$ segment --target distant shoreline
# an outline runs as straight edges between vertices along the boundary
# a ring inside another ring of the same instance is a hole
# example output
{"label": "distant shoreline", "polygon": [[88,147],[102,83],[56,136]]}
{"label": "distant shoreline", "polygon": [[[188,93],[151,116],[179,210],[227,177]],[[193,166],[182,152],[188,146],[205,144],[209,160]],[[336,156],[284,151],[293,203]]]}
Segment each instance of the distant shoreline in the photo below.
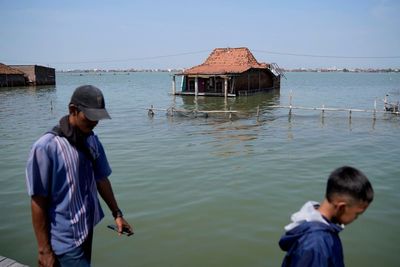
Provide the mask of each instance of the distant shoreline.
{"label": "distant shoreline", "polygon": [[[281,68],[285,72],[339,72],[364,73],[400,73],[400,68],[389,68],[379,69],[369,68],[365,69],[361,68],[345,68],[341,69],[335,68],[303,68],[287,69]],[[79,69],[75,70],[56,70],[57,73],[121,73],[144,72],[159,72],[178,73],[183,71],[185,69],[119,69],[104,70],[96,69]]]}

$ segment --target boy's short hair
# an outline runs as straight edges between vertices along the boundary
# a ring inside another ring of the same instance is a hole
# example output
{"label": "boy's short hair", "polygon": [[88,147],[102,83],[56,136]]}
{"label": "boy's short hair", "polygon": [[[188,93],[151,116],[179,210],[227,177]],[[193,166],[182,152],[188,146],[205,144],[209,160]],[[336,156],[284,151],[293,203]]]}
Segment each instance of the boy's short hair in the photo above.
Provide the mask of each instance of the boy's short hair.
{"label": "boy's short hair", "polygon": [[354,200],[368,203],[372,202],[374,196],[374,192],[371,184],[366,176],[360,171],[352,167],[346,166],[335,169],[330,175],[327,184],[325,197],[330,203],[335,195],[345,195],[350,197]]}

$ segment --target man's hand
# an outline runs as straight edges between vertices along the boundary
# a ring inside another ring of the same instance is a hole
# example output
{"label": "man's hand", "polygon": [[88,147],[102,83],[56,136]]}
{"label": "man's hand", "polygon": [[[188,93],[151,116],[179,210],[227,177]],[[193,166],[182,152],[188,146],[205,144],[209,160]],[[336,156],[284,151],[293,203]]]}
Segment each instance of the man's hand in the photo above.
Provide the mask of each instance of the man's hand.
{"label": "man's hand", "polygon": [[39,252],[38,257],[38,266],[41,267],[53,267],[58,266],[58,263],[55,255],[53,251],[49,250],[50,251],[43,252]]}
{"label": "man's hand", "polygon": [[57,266],[58,262],[54,253],[51,247],[48,214],[48,208],[49,202],[48,198],[41,196],[32,196],[31,200],[32,222],[38,244],[38,266],[49,267]]}
{"label": "man's hand", "polygon": [[131,233],[133,234],[134,233],[133,229],[126,220],[122,217],[117,217],[115,220],[116,224],[118,228],[119,235],[121,235],[123,230],[123,229],[127,230]]}

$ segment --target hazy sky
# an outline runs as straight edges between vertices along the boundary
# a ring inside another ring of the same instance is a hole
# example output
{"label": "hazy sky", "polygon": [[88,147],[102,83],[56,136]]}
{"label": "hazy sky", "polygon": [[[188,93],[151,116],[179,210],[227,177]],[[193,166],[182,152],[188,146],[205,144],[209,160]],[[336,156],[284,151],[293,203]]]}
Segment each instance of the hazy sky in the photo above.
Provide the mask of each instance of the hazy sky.
{"label": "hazy sky", "polygon": [[125,0],[67,1],[45,0],[0,0],[0,62],[7,64],[35,64],[49,66],[62,70],[84,68],[114,69],[125,68],[185,68],[202,63],[215,47],[249,47],[259,62],[275,62],[282,67],[288,68],[303,67],[349,67],[400,68],[400,0],[344,0],[272,1],[266,0],[230,1],[206,0],[198,1]]}

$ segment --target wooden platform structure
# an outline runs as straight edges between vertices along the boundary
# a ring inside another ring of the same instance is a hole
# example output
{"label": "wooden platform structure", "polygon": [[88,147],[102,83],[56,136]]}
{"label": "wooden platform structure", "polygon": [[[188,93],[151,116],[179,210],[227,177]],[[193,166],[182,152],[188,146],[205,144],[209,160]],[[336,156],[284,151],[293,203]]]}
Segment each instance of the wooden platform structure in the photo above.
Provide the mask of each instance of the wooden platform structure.
{"label": "wooden platform structure", "polygon": [[150,116],[154,116],[156,111],[162,111],[166,112],[166,115],[170,117],[178,116],[182,116],[195,118],[200,117],[207,117],[212,114],[225,114],[229,116],[229,118],[232,118],[232,114],[238,113],[238,111],[230,110],[198,110],[197,108],[193,109],[181,109],[173,107],[171,107],[167,109],[155,108],[152,105],[148,110],[148,115]]}
{"label": "wooden platform structure", "polygon": [[377,109],[377,102],[375,98],[374,105],[374,109],[366,109],[344,108],[334,108],[326,107],[323,105],[320,107],[314,107],[292,106],[292,92],[290,92],[289,97],[289,105],[274,105],[270,108],[280,108],[289,109],[289,115],[291,115],[293,110],[297,109],[298,110],[308,110],[321,111],[322,115],[326,112],[330,111],[339,112],[347,112],[350,118],[354,112],[369,113],[373,114],[374,119],[377,113],[383,113],[396,115],[400,115],[399,108],[399,103],[391,103],[387,102],[387,95],[384,100],[384,105],[383,110]]}
{"label": "wooden platform structure", "polygon": [[[353,113],[369,113],[373,115],[373,119],[375,122],[378,113],[400,116],[399,105],[399,101],[395,102],[388,102],[387,98],[387,94],[383,100],[383,109],[377,109],[377,100],[374,101],[374,109],[345,108],[327,107],[324,104],[320,107],[312,107],[296,106],[292,105],[292,100],[293,98],[292,91],[290,91],[289,98],[289,105],[274,105],[268,106],[268,108],[285,109],[289,109],[289,117],[293,116],[293,110],[317,111],[321,112],[321,116],[323,119],[326,112],[346,112],[350,122]],[[153,117],[157,111],[161,111],[165,112],[167,116],[172,117],[177,116],[193,118],[203,117],[207,118],[212,115],[218,114],[227,115],[231,120],[235,114],[235,118],[239,118],[244,116],[248,117],[249,112],[243,111],[231,110],[231,108],[227,106],[227,102],[225,100],[225,108],[218,110],[200,110],[196,101],[194,108],[190,109],[178,108],[174,104],[168,108],[156,108],[152,105],[147,109],[149,117]],[[256,115],[257,119],[261,116],[259,104],[256,109]]]}
{"label": "wooden platform structure", "polygon": [[[239,48],[215,48],[203,64],[184,70],[182,73],[173,74],[172,79],[172,95],[179,95],[210,96],[217,96],[232,97],[244,95],[251,95],[259,92],[275,90],[280,91],[280,78],[285,76],[276,63],[259,63],[255,58],[248,48],[241,47]],[[182,76],[181,91],[176,91],[176,76]]]}
{"label": "wooden platform structure", "polygon": [[15,261],[15,260],[5,257],[0,255],[0,267],[28,267],[28,265],[24,265]]}

